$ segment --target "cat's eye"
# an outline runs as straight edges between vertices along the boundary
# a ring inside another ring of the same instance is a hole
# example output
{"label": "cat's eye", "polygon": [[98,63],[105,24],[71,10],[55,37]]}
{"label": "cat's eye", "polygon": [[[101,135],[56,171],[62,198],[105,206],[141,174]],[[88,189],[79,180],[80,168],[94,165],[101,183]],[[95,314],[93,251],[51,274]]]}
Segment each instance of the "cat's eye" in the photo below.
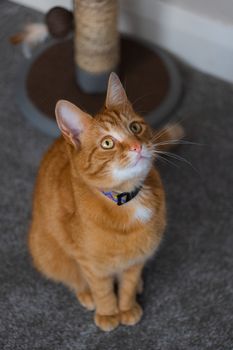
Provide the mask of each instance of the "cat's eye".
{"label": "cat's eye", "polygon": [[103,141],[102,139],[101,146],[102,148],[107,149],[112,149],[114,146],[115,145],[113,139],[109,137],[107,139],[106,137]]}
{"label": "cat's eye", "polygon": [[142,130],[142,126],[137,122],[132,122],[130,125],[130,130],[135,134],[139,134]]}

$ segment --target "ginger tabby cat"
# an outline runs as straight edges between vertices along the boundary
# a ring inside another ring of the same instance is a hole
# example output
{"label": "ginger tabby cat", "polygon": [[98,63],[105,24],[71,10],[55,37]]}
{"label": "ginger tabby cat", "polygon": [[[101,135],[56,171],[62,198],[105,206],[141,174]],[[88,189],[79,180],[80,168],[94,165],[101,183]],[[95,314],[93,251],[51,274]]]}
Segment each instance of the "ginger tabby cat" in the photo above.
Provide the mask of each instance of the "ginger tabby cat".
{"label": "ginger tabby cat", "polygon": [[[154,134],[142,118],[135,113],[116,74],[112,73],[109,80],[105,105],[101,112],[93,118],[69,102],[62,100],[56,104],[56,116],[58,125],[63,135],[52,146],[45,156],[40,167],[34,194],[33,217],[29,235],[29,246],[35,267],[46,277],[63,283],[74,290],[80,303],[89,310],[95,310],[94,318],[96,325],[105,331],[110,331],[120,324],[134,325],[142,318],[142,309],[136,300],[136,293],[142,291],[141,273],[146,262],[156,251],[164,233],[166,222],[165,197],[160,177],[153,165],[155,154]],[[161,133],[156,140],[160,142],[181,138],[183,128],[175,126]],[[160,146],[159,149],[164,149],[168,146]],[[114,286],[117,282],[117,294]]]}

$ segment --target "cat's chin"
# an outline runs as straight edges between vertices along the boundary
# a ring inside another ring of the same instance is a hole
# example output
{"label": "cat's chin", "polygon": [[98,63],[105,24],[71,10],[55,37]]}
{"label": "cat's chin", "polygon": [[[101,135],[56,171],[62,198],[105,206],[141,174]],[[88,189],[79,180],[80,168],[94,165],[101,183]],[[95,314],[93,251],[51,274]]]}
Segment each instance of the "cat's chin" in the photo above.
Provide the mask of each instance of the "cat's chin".
{"label": "cat's chin", "polygon": [[141,166],[143,163],[146,164],[146,162],[151,162],[151,158],[149,157],[144,156],[140,156],[135,162],[133,166],[131,167],[134,167],[140,164]]}
{"label": "cat's chin", "polygon": [[143,181],[148,174],[152,166],[152,163],[151,158],[145,157],[140,157],[133,165],[123,168],[114,167],[112,173],[112,175],[113,179],[120,182],[133,180],[135,178],[139,178]]}

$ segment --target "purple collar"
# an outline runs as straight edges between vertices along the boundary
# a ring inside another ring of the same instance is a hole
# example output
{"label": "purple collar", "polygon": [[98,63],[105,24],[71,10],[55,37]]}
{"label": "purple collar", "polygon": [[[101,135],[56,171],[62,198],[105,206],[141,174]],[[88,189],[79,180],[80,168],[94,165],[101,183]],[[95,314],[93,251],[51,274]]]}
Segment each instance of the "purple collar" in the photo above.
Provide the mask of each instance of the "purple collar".
{"label": "purple collar", "polygon": [[114,191],[104,192],[106,191],[101,191],[104,195],[116,203],[117,203],[118,206],[122,205],[128,202],[134,198],[139,192],[141,190],[142,186],[138,187],[133,191],[131,192],[125,192],[119,193]]}

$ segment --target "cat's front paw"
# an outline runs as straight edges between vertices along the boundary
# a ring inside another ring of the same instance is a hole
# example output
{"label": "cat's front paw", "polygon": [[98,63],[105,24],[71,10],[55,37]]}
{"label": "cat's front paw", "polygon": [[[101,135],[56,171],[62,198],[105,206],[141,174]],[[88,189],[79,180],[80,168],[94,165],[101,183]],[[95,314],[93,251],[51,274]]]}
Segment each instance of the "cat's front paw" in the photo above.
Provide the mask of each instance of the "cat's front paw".
{"label": "cat's front paw", "polygon": [[77,297],[81,305],[86,308],[86,309],[91,311],[95,309],[95,304],[93,298],[93,297],[90,290],[88,290],[81,292],[77,293]]}
{"label": "cat's front paw", "polygon": [[94,321],[95,319],[95,324],[102,330],[107,332],[111,331],[117,327],[119,327],[118,326],[120,322],[120,318],[118,314],[114,315],[100,315],[96,313],[95,316]]}
{"label": "cat's front paw", "polygon": [[121,324],[126,325],[134,325],[139,322],[142,316],[143,312],[143,311],[141,307],[138,303],[135,303],[133,307],[129,310],[125,311],[121,311],[120,314],[120,318]]}

